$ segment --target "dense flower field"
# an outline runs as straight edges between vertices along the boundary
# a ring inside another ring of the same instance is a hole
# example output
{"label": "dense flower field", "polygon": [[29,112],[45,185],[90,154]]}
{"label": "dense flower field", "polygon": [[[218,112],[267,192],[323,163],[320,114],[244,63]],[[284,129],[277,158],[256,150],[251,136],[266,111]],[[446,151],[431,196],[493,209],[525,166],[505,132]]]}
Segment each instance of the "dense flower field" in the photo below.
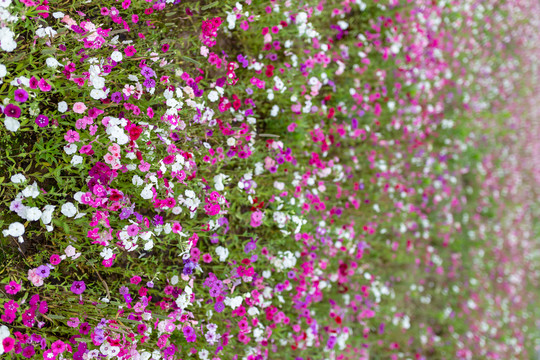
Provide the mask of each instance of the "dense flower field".
{"label": "dense flower field", "polygon": [[0,357],[8,359],[224,359],[341,359],[530,359],[540,345],[538,287],[540,283],[539,209],[540,99],[538,92],[540,3],[532,0],[271,0],[220,1],[158,0],[0,0],[0,231]]}

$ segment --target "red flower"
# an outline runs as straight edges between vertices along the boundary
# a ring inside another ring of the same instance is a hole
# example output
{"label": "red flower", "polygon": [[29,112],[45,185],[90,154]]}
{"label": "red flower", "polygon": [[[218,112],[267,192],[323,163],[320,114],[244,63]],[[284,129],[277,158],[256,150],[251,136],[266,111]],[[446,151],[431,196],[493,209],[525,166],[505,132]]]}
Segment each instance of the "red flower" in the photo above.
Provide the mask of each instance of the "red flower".
{"label": "red flower", "polygon": [[131,126],[129,130],[128,129],[130,138],[132,141],[136,141],[139,138],[143,131],[143,128],[139,126]]}

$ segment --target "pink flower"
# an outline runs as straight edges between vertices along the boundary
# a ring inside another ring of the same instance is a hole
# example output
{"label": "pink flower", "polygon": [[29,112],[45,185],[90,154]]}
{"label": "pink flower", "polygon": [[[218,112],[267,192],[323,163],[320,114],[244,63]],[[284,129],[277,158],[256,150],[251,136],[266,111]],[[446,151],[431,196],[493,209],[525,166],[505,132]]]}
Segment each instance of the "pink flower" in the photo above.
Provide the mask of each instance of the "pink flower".
{"label": "pink flower", "polygon": [[180,233],[182,231],[182,227],[179,223],[175,222],[176,223],[173,223],[172,227],[172,231],[175,233]]}
{"label": "pink flower", "polygon": [[75,113],[82,114],[86,111],[87,108],[85,104],[81,102],[76,102],[73,106],[73,110]]}
{"label": "pink flower", "polygon": [[80,320],[76,317],[72,318],[70,318],[67,322],[67,324],[69,327],[76,328],[79,326],[80,322]]}
{"label": "pink flower", "polygon": [[128,225],[127,232],[129,236],[135,236],[137,235],[139,231],[139,227],[135,224],[133,224],[129,226]]}
{"label": "pink flower", "polygon": [[140,283],[141,281],[141,277],[139,276],[134,276],[130,279],[130,283],[132,284],[136,284],[135,285]]}
{"label": "pink flower", "polygon": [[262,221],[263,213],[259,211],[255,211],[257,212],[253,212],[251,216],[251,224],[249,224],[253,227],[257,227],[261,225],[262,223]]}
{"label": "pink flower", "polygon": [[28,271],[28,280],[31,281],[34,286],[38,287],[43,285],[43,278],[38,275],[35,270],[36,269],[31,269],[29,270]]}
{"label": "pink flower", "polygon": [[78,132],[73,130],[68,130],[65,136],[64,135],[64,139],[70,143],[78,142],[80,138]]}

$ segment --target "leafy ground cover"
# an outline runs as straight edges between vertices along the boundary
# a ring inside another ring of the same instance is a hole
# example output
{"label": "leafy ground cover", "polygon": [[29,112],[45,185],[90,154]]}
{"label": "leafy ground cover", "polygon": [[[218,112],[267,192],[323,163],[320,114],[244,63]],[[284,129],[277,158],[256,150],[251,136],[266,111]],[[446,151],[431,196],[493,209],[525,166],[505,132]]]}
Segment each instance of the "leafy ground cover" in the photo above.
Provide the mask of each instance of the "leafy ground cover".
{"label": "leafy ground cover", "polygon": [[464,1],[157,1],[62,1],[0,0],[1,83],[0,170],[0,355],[6,358],[78,359],[106,358],[147,359],[533,359],[538,339],[538,218],[539,151],[537,42],[540,4],[533,1],[468,0]]}

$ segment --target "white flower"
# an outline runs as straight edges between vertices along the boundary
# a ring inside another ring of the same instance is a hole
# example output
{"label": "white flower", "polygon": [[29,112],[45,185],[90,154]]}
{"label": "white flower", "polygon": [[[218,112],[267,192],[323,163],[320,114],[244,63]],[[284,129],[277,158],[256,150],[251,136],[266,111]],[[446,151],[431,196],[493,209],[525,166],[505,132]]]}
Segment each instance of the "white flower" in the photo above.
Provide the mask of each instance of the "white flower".
{"label": "white flower", "polygon": [[67,103],[64,101],[60,101],[62,102],[58,103],[58,111],[61,113],[63,113],[67,111],[68,107]]}
{"label": "white flower", "polygon": [[213,179],[215,183],[215,188],[217,191],[221,191],[225,189],[224,188],[223,181],[228,179],[228,176],[227,176],[223,174],[219,174],[215,176],[214,177]]}
{"label": "white flower", "polygon": [[208,94],[208,99],[212,102],[214,102],[218,100],[219,99],[219,95],[217,91],[213,90]]}
{"label": "white flower", "polygon": [[141,194],[140,194],[143,199],[147,199],[147,200],[152,198],[153,194],[152,190],[153,184],[148,184],[141,192]]}
{"label": "white flower", "polygon": [[175,275],[171,278],[170,282],[172,286],[173,284],[173,286],[177,284],[179,280],[178,276],[176,275]]}
{"label": "white flower", "polygon": [[149,251],[153,248],[154,244],[153,240],[150,240],[146,242],[144,248],[145,251]]}
{"label": "white flower", "polygon": [[230,306],[233,310],[237,308],[241,305],[242,301],[243,300],[241,296],[237,296],[233,298],[226,297],[224,301],[225,305],[226,305]]}
{"label": "white flower", "polygon": [[77,150],[77,145],[73,143],[70,144],[65,146],[64,147],[64,151],[69,155],[74,154]]}
{"label": "white flower", "polygon": [[227,145],[230,146],[235,146],[236,144],[236,139],[232,137],[231,137],[227,139]]}
{"label": "white flower", "polygon": [[51,205],[46,205],[41,216],[41,219],[45,225],[50,224],[50,223],[52,219],[52,214],[55,208],[55,206]]}
{"label": "white flower", "polygon": [[7,74],[7,69],[5,65],[1,64],[0,65],[0,77],[2,78],[6,76]]}
{"label": "white flower", "polygon": [[95,89],[102,89],[105,85],[105,79],[102,77],[96,76],[91,79],[92,81],[92,83]]}
{"label": "white flower", "polygon": [[199,351],[199,358],[202,360],[207,360],[209,355],[209,351],[205,349],[203,349]]}
{"label": "white flower", "polygon": [[103,90],[93,89],[92,91],[91,89],[90,95],[93,99],[97,100],[104,99],[106,98],[106,94]]}
{"label": "white flower", "polygon": [[25,228],[23,224],[19,222],[15,222],[9,225],[8,231],[9,235],[16,237],[21,236],[24,234],[25,230]]}
{"label": "white flower", "polygon": [[133,185],[137,186],[141,186],[144,182],[142,178],[138,175],[134,175],[132,179],[132,181]]}
{"label": "white flower", "polygon": [[185,194],[188,198],[194,198],[195,196],[195,192],[191,190],[187,190],[186,189]]}
{"label": "white flower", "polygon": [[26,177],[22,174],[20,173],[14,174],[16,175],[11,176],[11,182],[18,184],[22,183],[26,181]]}
{"label": "white flower", "polygon": [[285,184],[283,182],[275,181],[274,183],[274,187],[278,190],[282,191],[284,188]]}
{"label": "white flower", "polygon": [[121,61],[123,57],[121,52],[117,51],[113,51],[113,53],[111,55],[111,59],[117,62]]}
{"label": "white flower", "polygon": [[190,304],[187,294],[183,293],[183,294],[179,296],[176,300],[176,304],[183,310],[184,309]]}
{"label": "white flower", "polygon": [[276,117],[278,115],[279,111],[279,107],[278,105],[274,105],[271,110],[271,114],[269,114],[273,117]]}
{"label": "white flower", "polygon": [[113,257],[113,253],[112,249],[108,248],[105,248],[101,251],[100,256],[105,260],[107,260]]}
{"label": "white flower", "polygon": [[52,14],[54,18],[59,19],[63,18],[65,15],[64,13],[60,12],[55,12]]}
{"label": "white flower", "polygon": [[35,207],[32,207],[27,209],[26,214],[27,220],[32,221],[37,221],[41,218],[42,214],[42,212],[39,208]]}
{"label": "white flower", "polygon": [[74,155],[70,162],[73,166],[75,166],[82,163],[83,159],[82,156],[78,155]]}
{"label": "white flower", "polygon": [[61,65],[54,57],[50,57],[46,59],[46,65],[51,68],[55,69],[60,65]]}
{"label": "white flower", "polygon": [[228,249],[221,246],[218,246],[215,250],[217,255],[218,255],[221,262],[225,261],[227,258],[229,254],[229,250]]}
{"label": "white flower", "polygon": [[72,217],[77,213],[77,210],[73,203],[69,202],[68,202],[64,204],[63,204],[61,209],[61,213],[66,216],[71,218]]}
{"label": "white flower", "polygon": [[40,193],[36,182],[32,183],[34,184],[28,186],[22,191],[22,195],[27,198],[29,197],[36,198]]}
{"label": "white flower", "polygon": [[51,27],[47,27],[45,28],[41,28],[37,30],[36,31],[36,35],[41,38],[47,36],[53,37],[58,33]]}
{"label": "white flower", "polygon": [[6,115],[4,122],[6,128],[10,131],[15,132],[19,129],[20,125],[20,122],[16,119],[11,117],[7,117]]}
{"label": "white flower", "polygon": [[0,7],[2,7],[6,8],[13,2],[10,0],[1,0],[0,3]]}

